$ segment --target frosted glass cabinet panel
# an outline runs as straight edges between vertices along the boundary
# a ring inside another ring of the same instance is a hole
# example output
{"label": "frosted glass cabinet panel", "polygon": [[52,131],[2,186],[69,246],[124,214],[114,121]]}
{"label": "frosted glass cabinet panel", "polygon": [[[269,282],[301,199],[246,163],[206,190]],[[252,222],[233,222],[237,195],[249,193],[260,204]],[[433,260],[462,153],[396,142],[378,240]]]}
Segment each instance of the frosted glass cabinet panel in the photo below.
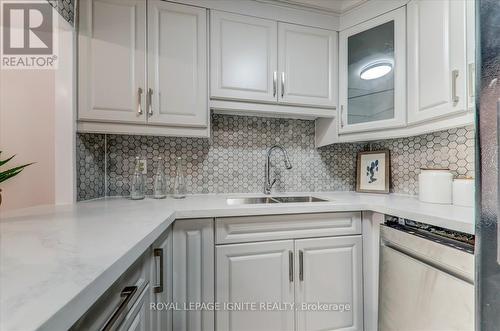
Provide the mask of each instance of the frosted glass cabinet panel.
{"label": "frosted glass cabinet panel", "polygon": [[340,34],[340,132],[354,132],[375,130],[405,125],[405,33],[405,9],[401,8],[343,31]]}
{"label": "frosted glass cabinet panel", "polygon": [[354,124],[394,118],[394,20],[349,37],[348,40],[348,79],[347,124]]}

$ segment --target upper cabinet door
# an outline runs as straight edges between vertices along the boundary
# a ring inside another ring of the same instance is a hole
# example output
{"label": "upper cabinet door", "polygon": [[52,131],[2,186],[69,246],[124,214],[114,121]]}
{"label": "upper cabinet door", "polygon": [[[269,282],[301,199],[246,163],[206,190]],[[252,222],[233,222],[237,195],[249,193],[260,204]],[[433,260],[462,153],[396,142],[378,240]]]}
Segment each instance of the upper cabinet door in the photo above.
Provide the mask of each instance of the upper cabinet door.
{"label": "upper cabinet door", "polygon": [[475,23],[476,23],[475,16],[475,1],[469,0],[471,1],[466,1],[466,29],[467,33],[466,37],[467,71],[467,88],[468,102],[467,106],[468,110],[475,110],[476,105],[475,104],[475,55],[476,45],[475,30],[476,32]]}
{"label": "upper cabinet door", "polygon": [[349,237],[337,237],[295,240],[295,263],[298,267],[295,272],[297,281],[295,285],[295,302],[298,308],[304,304],[317,302],[341,304],[350,304],[350,310],[315,311],[311,310],[297,310],[296,315],[297,331],[344,330],[363,330],[362,252],[362,243],[361,236],[353,236]]}
{"label": "upper cabinet door", "polygon": [[291,24],[278,23],[279,84],[279,102],[324,107],[336,107],[337,103],[337,52],[337,32]]}
{"label": "upper cabinet door", "polygon": [[146,2],[142,0],[90,0],[80,2],[79,27],[79,119],[88,120],[133,123],[145,123],[145,87],[146,7]]}
{"label": "upper cabinet door", "polygon": [[413,0],[408,5],[408,102],[408,115],[410,123],[419,122],[466,110],[467,106],[466,89],[467,74],[466,69],[466,15],[465,11],[466,1],[444,0],[423,1],[419,0]]}
{"label": "upper cabinet door", "polygon": [[277,102],[277,23],[269,20],[217,11],[211,11],[211,68],[210,72],[211,78],[211,98],[250,100],[266,102]]}
{"label": "upper cabinet door", "polygon": [[206,9],[190,6],[175,4],[158,0],[149,0],[148,5],[148,73],[149,87],[147,93],[148,102],[147,107],[148,123],[176,126],[208,126],[207,47],[207,32]]}
{"label": "upper cabinet door", "polygon": [[406,35],[405,8],[400,8],[340,32],[339,44],[339,97],[340,101],[339,118],[339,133],[372,131],[389,128],[406,126]]}

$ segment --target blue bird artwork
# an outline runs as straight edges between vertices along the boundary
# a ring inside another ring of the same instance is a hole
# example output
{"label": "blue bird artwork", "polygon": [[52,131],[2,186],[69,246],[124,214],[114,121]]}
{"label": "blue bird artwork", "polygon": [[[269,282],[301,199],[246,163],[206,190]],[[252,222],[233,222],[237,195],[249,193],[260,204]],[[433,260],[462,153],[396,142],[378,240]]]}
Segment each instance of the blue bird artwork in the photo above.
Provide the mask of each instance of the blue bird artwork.
{"label": "blue bird artwork", "polygon": [[376,181],[377,181],[376,175],[378,174],[379,168],[379,162],[378,160],[374,160],[374,161],[369,162],[369,164],[367,167],[366,175],[368,178],[368,183],[373,183]]}

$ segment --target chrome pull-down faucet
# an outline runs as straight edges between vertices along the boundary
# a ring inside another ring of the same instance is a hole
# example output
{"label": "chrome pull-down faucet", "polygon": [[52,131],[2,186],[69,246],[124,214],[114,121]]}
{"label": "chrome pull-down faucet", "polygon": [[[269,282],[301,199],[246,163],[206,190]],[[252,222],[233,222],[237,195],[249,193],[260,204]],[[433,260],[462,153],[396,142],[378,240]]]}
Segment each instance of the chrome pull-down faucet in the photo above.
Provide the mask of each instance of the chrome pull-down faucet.
{"label": "chrome pull-down faucet", "polygon": [[267,157],[265,171],[265,178],[264,193],[266,194],[270,194],[272,188],[276,181],[275,177],[272,181],[270,178],[270,158],[273,150],[277,149],[281,151],[284,157],[284,161],[286,169],[291,169],[292,165],[289,158],[288,153],[285,148],[279,145],[275,145],[270,148],[267,153]]}

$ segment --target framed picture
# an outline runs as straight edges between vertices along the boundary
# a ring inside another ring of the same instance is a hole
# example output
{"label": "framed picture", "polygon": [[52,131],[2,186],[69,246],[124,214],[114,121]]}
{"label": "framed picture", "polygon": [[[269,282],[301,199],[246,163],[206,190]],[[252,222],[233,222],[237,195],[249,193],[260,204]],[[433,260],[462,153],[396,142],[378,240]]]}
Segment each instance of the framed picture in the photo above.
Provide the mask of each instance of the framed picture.
{"label": "framed picture", "polygon": [[357,192],[378,193],[389,193],[390,171],[390,152],[386,149],[381,151],[373,151],[359,152],[357,159],[357,173],[356,190]]}

